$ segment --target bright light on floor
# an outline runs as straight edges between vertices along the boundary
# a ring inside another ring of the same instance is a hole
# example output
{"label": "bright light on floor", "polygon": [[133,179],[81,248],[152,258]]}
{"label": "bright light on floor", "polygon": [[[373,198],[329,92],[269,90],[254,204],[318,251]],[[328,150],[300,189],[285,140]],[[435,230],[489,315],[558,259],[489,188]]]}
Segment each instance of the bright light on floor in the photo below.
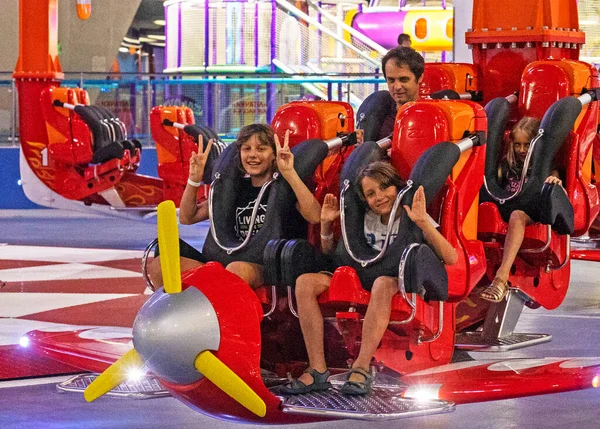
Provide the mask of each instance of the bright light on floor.
{"label": "bright light on floor", "polygon": [[439,399],[439,390],[442,385],[436,384],[431,385],[421,385],[411,386],[406,389],[402,396],[406,398],[410,398],[414,399],[418,403],[426,403],[435,400]]}
{"label": "bright light on floor", "polygon": [[19,342],[20,346],[25,348],[29,346],[29,338],[26,336],[22,336],[21,338],[20,336]]}
{"label": "bright light on floor", "polygon": [[145,375],[145,373],[142,369],[138,368],[133,368],[128,371],[128,381],[135,382],[140,381],[141,377]]}

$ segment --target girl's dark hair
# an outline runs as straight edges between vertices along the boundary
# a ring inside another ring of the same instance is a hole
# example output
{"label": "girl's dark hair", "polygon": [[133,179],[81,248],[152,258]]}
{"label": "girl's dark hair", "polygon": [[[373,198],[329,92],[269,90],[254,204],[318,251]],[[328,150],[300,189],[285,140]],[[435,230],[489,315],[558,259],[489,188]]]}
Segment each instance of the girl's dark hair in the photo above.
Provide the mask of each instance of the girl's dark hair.
{"label": "girl's dark hair", "polygon": [[510,170],[516,168],[517,161],[514,154],[514,143],[515,135],[517,131],[521,131],[525,133],[529,142],[537,135],[539,128],[540,124],[540,120],[534,117],[523,117],[518,121],[512,129],[510,133],[509,140],[509,145],[508,150],[506,156],[506,161]]}
{"label": "girl's dark hair", "polygon": [[400,177],[392,165],[386,162],[378,161],[367,165],[360,170],[355,181],[355,186],[360,198],[364,201],[366,201],[362,186],[362,181],[366,176],[378,182],[385,188],[391,186],[395,186],[399,192],[404,187],[405,183]]}
{"label": "girl's dark hair", "polygon": [[[276,156],[277,150],[275,145],[274,132],[272,128],[267,124],[251,124],[240,129],[235,144],[239,155],[242,145],[250,139],[254,134],[262,145],[270,146]],[[239,169],[245,174],[241,161],[241,155],[239,158]]]}

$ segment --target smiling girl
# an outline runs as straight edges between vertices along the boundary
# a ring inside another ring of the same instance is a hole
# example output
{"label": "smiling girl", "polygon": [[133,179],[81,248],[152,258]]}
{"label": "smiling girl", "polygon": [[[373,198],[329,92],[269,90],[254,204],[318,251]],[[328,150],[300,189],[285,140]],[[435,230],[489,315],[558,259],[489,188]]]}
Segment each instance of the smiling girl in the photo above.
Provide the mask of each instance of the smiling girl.
{"label": "smiling girl", "polygon": [[[289,147],[289,130],[285,135],[283,147],[269,125],[263,124],[252,124],[241,129],[235,144],[238,151],[240,172],[245,178],[242,187],[238,190],[235,201],[235,232],[239,240],[243,241],[248,234],[253,235],[262,227],[268,207],[268,195],[264,195],[262,201],[266,202],[260,205],[253,230],[249,231],[250,218],[254,204],[262,186],[278,171],[291,187],[297,199],[296,207],[301,216],[310,223],[319,223],[321,209],[320,205],[298,175],[294,167],[294,157]],[[203,176],[206,163],[212,144],[212,139],[203,152],[202,141],[200,136],[198,153],[193,152],[190,161],[189,178],[180,205],[180,223],[186,225],[194,224],[209,219],[208,204],[205,200],[197,205],[197,193]],[[226,268],[243,279],[253,288],[263,285],[263,267],[255,262],[235,261],[228,264]],[[181,272],[203,265],[207,262],[201,253],[180,239]],[[156,256],[149,268],[149,277],[154,285],[162,284],[159,258]]]}

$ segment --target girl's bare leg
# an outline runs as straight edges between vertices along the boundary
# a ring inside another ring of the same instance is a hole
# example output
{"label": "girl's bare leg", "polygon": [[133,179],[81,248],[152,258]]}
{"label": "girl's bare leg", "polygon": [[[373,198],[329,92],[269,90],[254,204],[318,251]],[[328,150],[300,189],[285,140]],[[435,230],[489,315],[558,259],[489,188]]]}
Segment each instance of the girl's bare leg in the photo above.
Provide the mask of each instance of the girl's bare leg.
{"label": "girl's bare leg", "polygon": [[507,234],[505,239],[502,260],[501,264],[496,273],[495,278],[491,285],[482,292],[481,296],[487,299],[499,299],[504,293],[507,287],[507,283],[510,273],[511,268],[521,247],[524,237],[526,227],[532,223],[531,219],[524,211],[517,210],[512,212],[509,220]]}
{"label": "girl's bare leg", "polygon": [[[156,256],[148,266],[148,271],[147,269],[148,276],[153,285],[157,287],[163,286],[162,270],[160,264],[160,256]],[[180,265],[181,273],[191,269],[205,264],[196,260],[184,257],[180,257]]]}
{"label": "girl's bare leg", "polygon": [[[390,320],[392,298],[398,291],[398,278],[383,276],[376,279],[371,292],[371,297],[363,323],[362,334],[362,341],[359,354],[352,366],[354,368],[361,368],[369,372],[370,363],[386,330]],[[365,381],[364,377],[355,373],[350,376],[349,381],[360,382]]]}
{"label": "girl's bare leg", "polygon": [[231,272],[237,275],[241,278],[253,289],[255,289],[263,285],[264,285],[264,278],[263,276],[264,270],[262,266],[258,264],[247,262],[236,261],[227,265],[226,270]]}
{"label": "girl's bare leg", "polygon": [[[297,302],[299,319],[307,351],[310,367],[321,373],[327,370],[324,353],[324,326],[323,317],[318,302],[318,296],[324,292],[329,288],[331,280],[330,275],[319,273],[309,273],[301,275],[297,280],[295,293]],[[312,376],[308,373],[304,373],[297,379],[307,385],[312,384],[314,380]]]}

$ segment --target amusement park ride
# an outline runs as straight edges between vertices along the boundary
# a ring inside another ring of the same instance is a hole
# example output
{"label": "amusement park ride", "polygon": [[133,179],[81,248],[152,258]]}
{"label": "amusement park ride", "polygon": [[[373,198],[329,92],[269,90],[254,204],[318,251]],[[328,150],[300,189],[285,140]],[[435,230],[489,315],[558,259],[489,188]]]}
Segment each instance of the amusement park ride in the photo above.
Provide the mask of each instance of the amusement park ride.
{"label": "amusement park ride", "polygon": [[[354,261],[334,272],[330,289],[319,298],[327,321],[325,343],[335,385],[359,350],[361,321],[370,294],[360,286],[363,275],[376,275],[381,263],[399,266],[399,292],[393,301],[391,322],[371,365],[376,377],[373,391],[368,397],[346,397],[337,390],[286,397],[276,391],[289,372],[296,376],[307,364],[292,295],[295,277],[316,267],[316,258],[311,249],[318,244],[318,232],[308,231],[307,240],[281,240],[280,228],[265,222],[260,243],[250,238],[243,251],[262,252],[268,285],[253,292],[241,279],[223,269],[221,258],[235,258],[237,250],[228,249],[225,200],[232,149],[215,149],[213,177],[222,177],[210,190],[214,210],[212,236],[205,246],[217,248],[215,261],[180,275],[175,204],[167,201],[158,207],[158,230],[165,287],[156,291],[140,310],[131,333],[106,334],[106,330],[87,327],[71,331],[29,331],[29,346],[47,356],[90,371],[104,372],[84,392],[90,402],[122,383],[131,367],[147,369],[175,397],[208,415],[246,422],[272,424],[308,422],[327,418],[388,419],[450,411],[458,404],[598,387],[600,374],[599,358],[523,359],[453,362],[454,349],[503,351],[551,340],[547,335],[512,332],[523,307],[556,309],[565,297],[570,277],[570,237],[585,235],[600,209],[592,172],[592,149],[597,140],[599,83],[597,69],[577,59],[585,36],[579,30],[575,0],[538,0],[526,9],[517,1],[474,0],[473,27],[465,36],[473,51],[473,64],[427,64],[422,86],[423,98],[399,108],[392,137],[351,148],[354,116],[351,106],[341,102],[293,102],[280,108],[272,124],[278,135],[291,128],[293,149],[318,199],[328,192],[339,193],[344,217],[341,245]],[[141,151],[108,111],[89,105],[85,90],[60,88],[61,70],[56,54],[55,0],[21,1],[21,51],[14,75],[19,93],[23,186],[32,199],[48,198],[117,214],[157,205],[165,199],[179,200],[187,176],[185,159],[196,146],[195,136],[211,137],[211,130],[194,125],[191,113],[183,107],[158,106],[150,117],[158,151],[160,179],[135,174]],[[413,186],[403,190],[403,204],[410,204],[415,189],[422,184],[430,196],[428,210],[459,255],[458,263],[444,271],[422,242],[376,255],[354,248],[348,232],[356,228],[358,206],[351,182],[359,166],[385,156],[387,150],[400,176],[411,178]],[[488,284],[500,262],[507,226],[500,213],[534,198],[543,206],[542,223],[527,227],[523,248],[512,270],[510,294],[500,303],[489,306],[478,300],[478,285]],[[540,117],[543,131],[527,161],[533,173],[517,194],[509,195],[497,186],[495,170],[508,129],[522,116]],[[541,185],[553,159],[564,175],[565,188]],[[376,108],[359,111],[360,121],[376,122],[388,93],[380,91]],[[434,281],[444,292],[425,300],[413,291]],[[277,210],[276,201],[269,200],[270,210]],[[483,104],[469,100],[475,93]],[[265,245],[265,233],[275,240]]]}

